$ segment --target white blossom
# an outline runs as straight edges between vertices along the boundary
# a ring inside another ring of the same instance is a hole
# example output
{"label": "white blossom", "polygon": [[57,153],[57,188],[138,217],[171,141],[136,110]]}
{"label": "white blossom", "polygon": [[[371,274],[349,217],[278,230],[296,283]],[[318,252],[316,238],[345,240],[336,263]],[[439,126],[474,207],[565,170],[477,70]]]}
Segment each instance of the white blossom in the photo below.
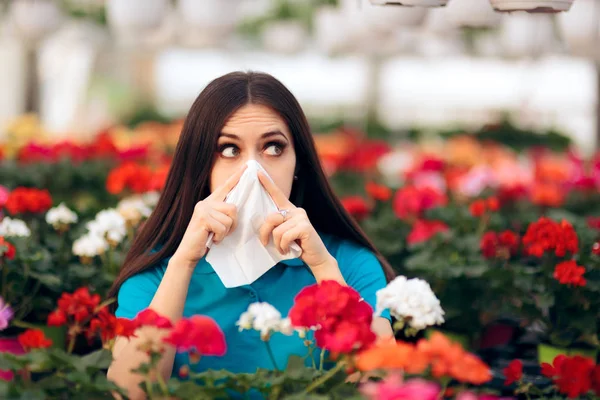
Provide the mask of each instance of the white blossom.
{"label": "white blossom", "polygon": [[93,257],[102,254],[108,250],[109,245],[107,241],[102,237],[92,233],[89,233],[76,240],[73,244],[72,250],[74,254],[80,257]]}
{"label": "white blossom", "polygon": [[236,324],[239,326],[240,330],[251,329],[260,331],[262,339],[267,339],[272,332],[280,332],[287,335],[291,335],[293,331],[289,319],[282,319],[281,313],[274,307],[268,303],[264,302],[257,302],[252,304],[248,307],[247,311],[241,314],[239,319]]}
{"label": "white blossom", "polygon": [[29,237],[31,234],[31,232],[24,221],[17,219],[12,219],[9,217],[5,217],[0,223],[0,236],[7,237]]}
{"label": "white blossom", "polygon": [[147,192],[142,195],[142,199],[145,204],[153,210],[156,206],[160,198],[160,193],[156,191],[151,191],[153,192]]}
{"label": "white blossom", "polygon": [[398,276],[383,289],[378,290],[376,294],[377,298],[376,315],[381,315],[383,310],[389,309],[392,316],[416,330],[422,330],[429,326],[440,324],[444,322],[444,312],[440,305],[439,299],[434,294],[428,282],[419,278],[409,279],[403,276]]}
{"label": "white blossom", "polygon": [[141,196],[131,196],[120,201],[117,206],[117,210],[122,217],[129,223],[136,224],[143,219],[149,217],[152,211],[151,207],[145,202]]}
{"label": "white blossom", "polygon": [[97,214],[95,220],[88,222],[87,227],[90,233],[90,234],[98,236],[102,238],[108,238],[108,240],[114,243],[120,243],[126,235],[126,221],[116,209],[108,209],[102,211]]}
{"label": "white blossom", "polygon": [[57,229],[62,226],[67,226],[74,223],[78,222],[78,217],[76,213],[71,210],[63,203],[58,206],[53,208],[48,211],[45,218],[47,223]]}

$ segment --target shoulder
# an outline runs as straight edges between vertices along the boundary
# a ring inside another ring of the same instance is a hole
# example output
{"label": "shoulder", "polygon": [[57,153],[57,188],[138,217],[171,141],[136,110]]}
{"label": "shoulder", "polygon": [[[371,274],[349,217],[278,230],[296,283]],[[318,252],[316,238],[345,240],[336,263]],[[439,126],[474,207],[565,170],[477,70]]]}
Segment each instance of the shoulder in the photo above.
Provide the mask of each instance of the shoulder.
{"label": "shoulder", "polygon": [[140,311],[149,305],[163,277],[166,267],[166,259],[154,266],[136,274],[125,280],[119,289],[117,297],[118,306],[115,313],[117,317],[132,318]]}
{"label": "shoulder", "polygon": [[337,261],[339,266],[342,271],[351,269],[357,266],[370,267],[375,267],[381,269],[381,265],[376,255],[369,249],[353,241],[326,234],[321,234],[322,240],[330,253]]}

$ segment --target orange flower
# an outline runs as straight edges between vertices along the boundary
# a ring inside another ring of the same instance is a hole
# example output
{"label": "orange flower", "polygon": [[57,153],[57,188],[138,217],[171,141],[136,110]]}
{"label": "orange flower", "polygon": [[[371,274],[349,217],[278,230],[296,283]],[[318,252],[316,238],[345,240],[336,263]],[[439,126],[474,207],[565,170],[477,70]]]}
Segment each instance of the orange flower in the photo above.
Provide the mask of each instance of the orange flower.
{"label": "orange flower", "polygon": [[489,367],[477,357],[471,353],[465,352],[462,357],[458,362],[454,363],[451,370],[451,376],[461,382],[470,383],[476,385],[480,385],[491,380],[492,376]]}
{"label": "orange flower", "polygon": [[534,204],[539,206],[554,207],[560,207],[564,202],[564,194],[560,187],[555,184],[538,182],[533,185],[531,192],[531,200]]}
{"label": "orange flower", "polygon": [[390,188],[384,185],[381,185],[374,182],[367,182],[365,189],[369,196],[376,200],[381,201],[386,201],[390,199],[392,195],[392,192]]}
{"label": "orange flower", "polygon": [[379,369],[402,369],[409,373],[418,374],[423,372],[428,367],[428,360],[425,354],[418,352],[413,344],[401,342],[391,341],[381,343],[366,350],[357,355],[356,366],[360,371],[371,371]]}

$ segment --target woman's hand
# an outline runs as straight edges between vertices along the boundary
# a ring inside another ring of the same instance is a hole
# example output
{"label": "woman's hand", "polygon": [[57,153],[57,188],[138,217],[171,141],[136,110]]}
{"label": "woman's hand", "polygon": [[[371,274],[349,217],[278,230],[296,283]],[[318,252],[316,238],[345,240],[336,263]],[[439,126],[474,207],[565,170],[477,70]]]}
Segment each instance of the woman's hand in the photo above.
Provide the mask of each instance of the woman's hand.
{"label": "woman's hand", "polygon": [[207,250],[206,246],[210,233],[214,234],[212,239],[213,243],[218,243],[224,239],[227,235],[235,229],[237,218],[237,209],[235,205],[223,202],[232,189],[236,186],[247,166],[244,166],[227,180],[224,184],[219,187],[209,196],[195,205],[193,214],[181,242],[173,256],[179,265],[184,265],[194,268],[199,260],[206,254]]}
{"label": "woman's hand", "polygon": [[337,263],[328,251],[321,239],[309,220],[307,215],[304,209],[295,207],[278,187],[264,173],[259,172],[258,176],[260,181],[280,210],[286,210],[285,217],[279,212],[268,215],[260,229],[259,234],[262,243],[265,245],[269,242],[271,234],[276,248],[283,254],[288,252],[291,244],[295,242],[301,247],[302,251],[301,259],[310,267],[313,273],[325,266],[335,266],[337,269]]}

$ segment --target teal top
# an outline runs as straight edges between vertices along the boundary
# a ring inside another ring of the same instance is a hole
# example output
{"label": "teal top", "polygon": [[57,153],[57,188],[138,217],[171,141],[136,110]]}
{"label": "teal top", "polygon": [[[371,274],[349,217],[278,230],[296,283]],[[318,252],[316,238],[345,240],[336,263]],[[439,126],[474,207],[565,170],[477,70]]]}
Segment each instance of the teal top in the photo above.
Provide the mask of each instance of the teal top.
{"label": "teal top", "polygon": [[[197,373],[210,369],[216,370],[225,369],[235,373],[253,373],[258,368],[275,369],[258,331],[239,331],[236,323],[240,315],[254,302],[267,302],[279,310],[283,316],[287,316],[296,295],[301,289],[317,282],[306,265],[299,259],[282,261],[271,269],[252,284],[234,288],[226,289],[209,263],[203,258],[197,265],[193,273],[183,311],[183,316],[205,315],[214,319],[224,332],[227,345],[227,353],[222,357],[205,356],[196,364],[189,367]],[[337,261],[342,274],[348,285],[358,291],[363,299],[375,309],[377,291],[387,285],[380,262],[372,252],[349,241],[323,234],[321,237],[329,252]],[[141,311],[149,306],[165,272],[168,258],[160,264],[126,280],[121,287],[118,296],[117,317],[132,319]],[[290,355],[307,356],[308,352],[303,339],[296,334],[289,336],[275,333],[269,341],[278,367],[284,368]],[[187,353],[178,353],[175,358],[172,376],[176,376],[181,366],[190,364]],[[320,353],[316,352],[313,356],[318,365]],[[309,367],[312,363],[311,358],[307,358],[306,362]],[[383,313],[383,317],[389,318],[389,314]]]}

